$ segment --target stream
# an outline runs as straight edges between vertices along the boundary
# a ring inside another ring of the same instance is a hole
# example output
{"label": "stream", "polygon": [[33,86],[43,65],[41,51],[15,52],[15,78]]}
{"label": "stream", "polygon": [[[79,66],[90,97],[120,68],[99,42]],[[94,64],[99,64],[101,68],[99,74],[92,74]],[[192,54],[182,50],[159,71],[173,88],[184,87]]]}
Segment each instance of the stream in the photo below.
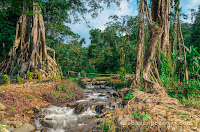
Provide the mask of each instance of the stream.
{"label": "stream", "polygon": [[61,106],[50,106],[46,108],[43,108],[39,115],[35,121],[36,127],[37,128],[39,132],[88,132],[88,131],[96,129],[97,126],[104,121],[105,115],[110,111],[111,113],[114,109],[116,104],[120,104],[122,102],[121,101],[118,97],[118,93],[111,87],[105,86],[105,81],[100,81],[97,86],[96,83],[87,83],[84,88],[85,98],[72,102],[64,104]]}

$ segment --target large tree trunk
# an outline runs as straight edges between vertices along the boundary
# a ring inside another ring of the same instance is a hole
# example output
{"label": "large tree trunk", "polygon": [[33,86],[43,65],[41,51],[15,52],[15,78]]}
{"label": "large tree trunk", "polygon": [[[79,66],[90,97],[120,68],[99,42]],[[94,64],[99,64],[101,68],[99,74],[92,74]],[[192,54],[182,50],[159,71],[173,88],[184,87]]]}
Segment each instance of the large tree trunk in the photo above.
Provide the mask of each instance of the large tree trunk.
{"label": "large tree trunk", "polygon": [[[24,77],[26,77],[26,73],[28,69],[29,70],[36,74],[38,70],[41,72],[43,77],[46,78],[51,75],[56,75],[60,72],[55,61],[55,51],[52,49],[46,46],[45,33],[45,29],[42,14],[41,16],[41,11],[38,7],[37,3],[33,3],[33,7],[24,7],[24,12],[17,23],[16,30],[16,34],[15,41],[7,57],[6,61],[4,61],[0,67],[1,71],[6,74],[18,74]],[[28,16],[28,14],[26,9],[28,8],[32,10],[33,10],[33,16]],[[47,54],[47,50],[51,51],[54,55],[53,59]],[[20,36],[18,37],[20,27],[21,25],[21,29]],[[17,68],[18,69],[18,73],[14,73],[14,72]],[[31,27],[32,27],[32,31],[30,36]],[[28,29],[28,32],[25,30]]]}
{"label": "large tree trunk", "polygon": [[148,87],[150,91],[157,94],[161,96],[167,96],[166,92],[165,91],[159,84],[159,83],[151,81],[149,78],[150,73],[152,64],[155,58],[156,48],[155,49],[157,42],[161,36],[163,31],[161,30],[163,29],[154,24],[156,23],[152,23],[150,24],[149,25],[149,29],[151,33],[151,35],[150,42],[148,43],[146,51],[145,50],[144,61],[143,67],[144,69],[143,74],[143,78],[145,85],[145,87]]}
{"label": "large tree trunk", "polygon": [[169,20],[170,6],[170,0],[162,0],[161,9],[162,9],[161,16],[162,23],[163,33],[161,37],[161,47],[163,54],[167,57],[171,57],[170,55],[170,51],[169,53],[171,46],[170,48],[169,39],[169,28],[170,24]]}
{"label": "large tree trunk", "polygon": [[[144,0],[146,16],[148,23],[149,30],[150,34],[150,40],[147,46],[147,48],[145,52],[144,58],[143,69],[143,78],[145,85],[145,87],[148,87],[150,91],[162,97],[167,96],[168,96],[164,89],[159,85],[159,83],[151,81],[149,78],[150,73],[152,73],[154,72],[151,72],[151,68],[154,61],[155,60],[156,46],[161,37],[161,36],[163,33],[163,28],[157,24],[156,23],[152,18],[151,12],[148,6],[148,4],[147,0]],[[161,9],[159,8],[158,8],[157,11]]]}
{"label": "large tree trunk", "polygon": [[136,73],[135,80],[137,84],[140,82],[140,75],[143,57],[143,53],[142,50],[143,52],[144,38],[144,28],[143,13],[143,0],[140,0],[139,11],[138,26],[138,37],[137,52],[137,58]]}

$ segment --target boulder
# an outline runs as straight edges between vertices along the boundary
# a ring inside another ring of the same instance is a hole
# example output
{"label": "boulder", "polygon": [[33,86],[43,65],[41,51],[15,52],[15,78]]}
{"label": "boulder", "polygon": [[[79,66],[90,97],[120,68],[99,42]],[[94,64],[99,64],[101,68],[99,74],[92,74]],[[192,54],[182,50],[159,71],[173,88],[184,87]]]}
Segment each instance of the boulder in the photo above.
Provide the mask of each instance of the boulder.
{"label": "boulder", "polygon": [[6,106],[0,103],[0,111],[5,111],[6,110]]}
{"label": "boulder", "polygon": [[7,124],[12,128],[16,128],[24,124],[20,121],[11,121]]}
{"label": "boulder", "polygon": [[81,114],[84,110],[84,109],[83,105],[77,105],[75,108],[74,112],[77,114]]}
{"label": "boulder", "polygon": [[14,129],[13,132],[31,132],[35,130],[35,127],[29,123],[26,123]]}
{"label": "boulder", "polygon": [[9,121],[6,119],[2,119],[0,122],[0,124],[4,125],[8,125]]}

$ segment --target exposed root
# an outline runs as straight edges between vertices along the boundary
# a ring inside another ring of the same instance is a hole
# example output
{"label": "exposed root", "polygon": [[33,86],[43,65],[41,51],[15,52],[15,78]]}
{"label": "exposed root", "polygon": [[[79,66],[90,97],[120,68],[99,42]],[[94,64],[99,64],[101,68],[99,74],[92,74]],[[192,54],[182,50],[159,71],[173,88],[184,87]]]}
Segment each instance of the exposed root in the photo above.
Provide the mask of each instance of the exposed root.
{"label": "exposed root", "polygon": [[[4,74],[9,74],[14,75],[18,74],[21,76],[26,77],[26,73],[28,69],[29,70],[35,74],[39,70],[41,73],[43,78],[46,78],[51,75],[56,75],[60,73],[59,69],[55,60],[55,50],[51,49],[51,48],[46,46],[45,33],[43,18],[41,14],[41,10],[38,10],[37,5],[37,3],[33,3],[33,16],[28,16],[26,12],[27,7],[24,7],[24,12],[25,12],[19,19],[16,26],[16,34],[15,41],[8,55],[1,63],[0,67],[0,71]],[[53,58],[47,54],[47,50],[53,52]],[[33,24],[31,35],[30,34],[31,25],[30,23],[32,20]],[[21,29],[20,34],[20,36],[18,36],[19,32],[19,29]],[[28,31],[26,36],[26,34],[26,29],[28,29]]]}

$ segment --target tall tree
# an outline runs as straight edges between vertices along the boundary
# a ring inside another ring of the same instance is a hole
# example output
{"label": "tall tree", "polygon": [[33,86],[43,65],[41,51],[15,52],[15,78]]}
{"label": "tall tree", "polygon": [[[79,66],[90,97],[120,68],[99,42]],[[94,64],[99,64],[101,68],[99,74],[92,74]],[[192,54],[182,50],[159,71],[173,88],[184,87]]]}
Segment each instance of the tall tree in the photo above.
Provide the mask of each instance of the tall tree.
{"label": "tall tree", "polygon": [[[59,70],[55,61],[55,52],[52,48],[47,47],[45,37],[45,30],[43,18],[41,12],[41,10],[38,3],[33,2],[32,5],[28,5],[27,3],[23,2],[23,13],[20,17],[18,21],[16,26],[16,30],[15,41],[8,55],[7,59],[4,60],[1,64],[1,68],[3,73],[12,74],[14,74],[14,70],[18,68],[20,76],[25,76],[26,74],[27,69],[36,73],[38,69],[41,73],[42,73],[43,77],[47,77],[52,74],[55,75],[59,73]],[[51,50],[54,54],[53,58],[49,55],[47,54],[47,50]],[[33,13],[33,15],[29,15],[31,10]]]}
{"label": "tall tree", "polygon": [[136,74],[135,78],[137,84],[138,83],[140,82],[140,75],[141,67],[143,58],[143,54],[142,50],[143,52],[144,38],[144,28],[143,13],[143,0],[140,0],[140,3],[138,11],[139,11],[138,26],[138,37],[137,52],[137,61],[136,70]]}
{"label": "tall tree", "polygon": [[[143,73],[143,78],[145,85],[145,87],[148,87],[150,91],[151,91],[161,96],[167,96],[167,94],[163,88],[160,85],[159,75],[157,66],[157,62],[155,58],[155,55],[159,55],[160,54],[155,54],[159,52],[156,47],[159,49],[158,42],[161,42],[160,48],[162,49],[165,55],[167,55],[169,48],[169,25],[168,20],[170,4],[170,0],[152,0],[151,9],[150,11],[149,5],[147,0],[143,0],[144,4],[144,11],[146,15],[147,24],[149,29],[150,39],[144,54]],[[152,75],[155,81],[150,80],[150,75]],[[137,63],[141,63],[139,61],[141,60],[137,59]]]}

